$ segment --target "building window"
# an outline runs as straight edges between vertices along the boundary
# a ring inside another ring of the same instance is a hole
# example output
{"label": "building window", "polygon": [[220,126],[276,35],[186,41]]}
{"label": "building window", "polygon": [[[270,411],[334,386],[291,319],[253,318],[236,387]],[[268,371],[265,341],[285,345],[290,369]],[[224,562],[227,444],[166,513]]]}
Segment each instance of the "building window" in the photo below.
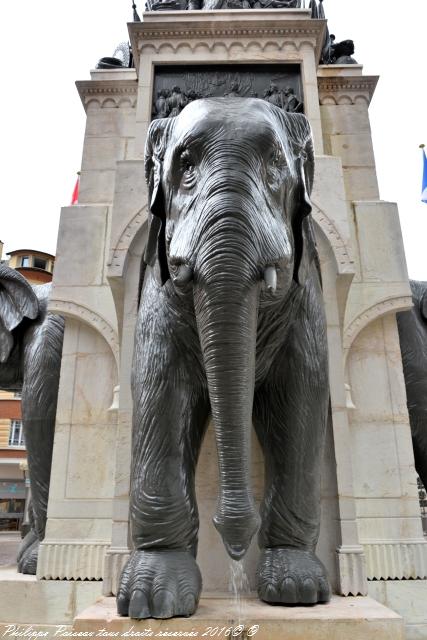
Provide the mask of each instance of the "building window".
{"label": "building window", "polygon": [[24,446],[24,442],[23,427],[21,420],[12,420],[11,423],[9,438],[9,446]]}
{"label": "building window", "polygon": [[30,260],[29,256],[22,256],[21,259],[21,266],[24,267],[29,267],[30,265]]}
{"label": "building window", "polygon": [[33,267],[41,269],[46,270],[47,266],[47,261],[44,259],[36,257],[34,257],[33,260]]}

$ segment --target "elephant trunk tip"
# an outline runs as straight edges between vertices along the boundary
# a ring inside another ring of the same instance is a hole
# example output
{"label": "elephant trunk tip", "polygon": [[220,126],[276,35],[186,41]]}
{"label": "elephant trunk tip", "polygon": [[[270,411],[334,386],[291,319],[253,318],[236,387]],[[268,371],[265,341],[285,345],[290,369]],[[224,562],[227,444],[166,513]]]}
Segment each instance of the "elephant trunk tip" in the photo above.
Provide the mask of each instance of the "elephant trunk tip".
{"label": "elephant trunk tip", "polygon": [[214,526],[221,535],[227,554],[234,560],[241,560],[246,554],[254,536],[258,530],[260,524],[259,517],[255,513],[242,517],[223,517],[215,516],[213,519]]}
{"label": "elephant trunk tip", "polygon": [[250,541],[247,545],[239,544],[229,544],[223,539],[224,545],[228,555],[234,560],[238,561],[242,559],[245,555],[249,547]]}

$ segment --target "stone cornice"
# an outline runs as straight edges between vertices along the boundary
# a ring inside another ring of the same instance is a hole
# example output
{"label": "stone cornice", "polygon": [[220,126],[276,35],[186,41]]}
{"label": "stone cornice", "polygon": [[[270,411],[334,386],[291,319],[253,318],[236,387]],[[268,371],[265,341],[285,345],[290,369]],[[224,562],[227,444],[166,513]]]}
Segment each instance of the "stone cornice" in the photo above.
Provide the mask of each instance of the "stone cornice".
{"label": "stone cornice", "polygon": [[108,107],[135,107],[137,96],[137,79],[133,80],[99,80],[77,81],[76,85],[85,110],[91,103],[101,108]]}
{"label": "stone cornice", "polygon": [[204,43],[208,40],[226,46],[238,42],[263,45],[267,40],[269,45],[276,41],[280,49],[285,39],[298,50],[303,41],[309,43],[315,49],[317,61],[319,58],[327,21],[321,20],[312,20],[308,11],[300,10],[263,10],[186,11],[144,13],[143,22],[128,23],[129,32],[137,70],[139,66],[139,57],[142,50],[149,47],[157,52],[160,48],[161,41],[175,50],[184,45],[193,47],[199,43]]}
{"label": "stone cornice", "polygon": [[320,104],[355,104],[358,100],[365,101],[368,105],[371,100],[378,82],[379,76],[357,76],[353,75],[345,76],[338,75],[329,77],[318,77],[318,84]]}

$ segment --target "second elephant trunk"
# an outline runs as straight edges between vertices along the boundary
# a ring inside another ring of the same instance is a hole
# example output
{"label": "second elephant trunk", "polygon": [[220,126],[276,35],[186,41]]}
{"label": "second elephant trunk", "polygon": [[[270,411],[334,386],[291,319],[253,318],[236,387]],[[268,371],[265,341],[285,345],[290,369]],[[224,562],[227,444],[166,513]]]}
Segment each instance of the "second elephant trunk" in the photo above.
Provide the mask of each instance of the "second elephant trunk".
{"label": "second elephant trunk", "polygon": [[200,278],[194,289],[195,310],[207,379],[218,452],[220,484],[217,510],[213,521],[222,538],[228,554],[235,560],[244,556],[259,525],[259,517],[255,508],[250,484],[250,451],[254,386],[256,340],[259,286],[252,274],[251,282],[242,278],[242,261],[236,270],[229,257],[218,271],[211,270],[207,281]]}

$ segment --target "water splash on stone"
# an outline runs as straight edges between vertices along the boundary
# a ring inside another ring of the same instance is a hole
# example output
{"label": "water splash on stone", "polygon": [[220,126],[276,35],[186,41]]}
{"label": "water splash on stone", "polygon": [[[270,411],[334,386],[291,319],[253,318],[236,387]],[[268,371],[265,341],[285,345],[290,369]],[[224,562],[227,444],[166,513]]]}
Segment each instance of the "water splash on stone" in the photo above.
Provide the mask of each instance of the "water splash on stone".
{"label": "water splash on stone", "polygon": [[247,621],[247,613],[246,609],[247,599],[250,593],[249,580],[245,570],[244,561],[229,559],[230,575],[230,579],[229,588],[233,595],[235,612],[234,617],[236,623],[235,627],[242,626],[242,634],[236,637],[243,638],[244,636],[243,629]]}

